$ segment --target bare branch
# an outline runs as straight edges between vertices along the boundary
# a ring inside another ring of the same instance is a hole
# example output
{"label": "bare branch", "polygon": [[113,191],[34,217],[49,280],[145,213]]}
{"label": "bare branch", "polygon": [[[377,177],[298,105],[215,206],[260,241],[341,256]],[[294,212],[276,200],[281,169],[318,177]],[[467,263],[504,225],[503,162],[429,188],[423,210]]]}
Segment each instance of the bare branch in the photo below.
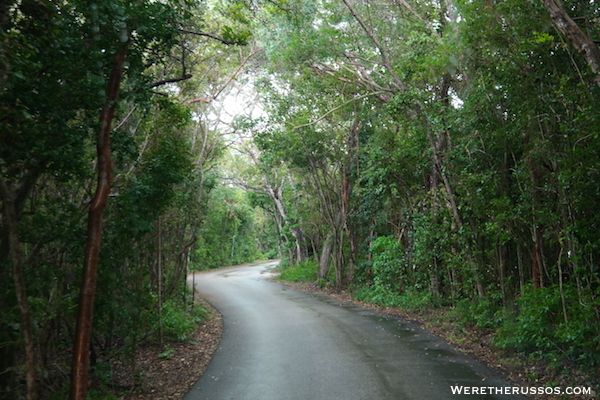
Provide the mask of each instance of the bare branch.
{"label": "bare branch", "polygon": [[208,99],[201,98],[190,100],[186,103],[191,104],[198,102],[203,102],[208,104],[215,100],[232,81],[236,79],[237,75],[239,74],[242,69],[250,59],[253,56],[259,51],[254,48],[248,55],[241,63],[224,85],[212,96]]}
{"label": "bare branch", "polygon": [[377,48],[381,56],[383,66],[385,67],[392,77],[392,83],[398,90],[403,91],[407,91],[406,87],[402,81],[393,70],[393,67],[389,59],[386,48],[384,48],[375,35],[367,26],[364,22],[358,15],[354,9],[347,0],[342,0],[345,5],[357,22],[361,27],[366,34],[371,40]]}
{"label": "bare branch", "polygon": [[246,44],[245,42],[241,41],[233,41],[224,39],[212,34],[202,32],[198,32],[185,29],[179,29],[179,32],[187,34],[191,34],[199,36],[207,37],[218,41],[226,45],[238,45],[242,46]]}
{"label": "bare branch", "polygon": [[153,88],[169,83],[173,83],[190,79],[193,76],[190,74],[186,74],[186,75],[179,77],[175,78],[165,79],[158,81],[150,85],[149,88]]}
{"label": "bare branch", "polygon": [[293,131],[294,130],[309,126],[319,122],[324,119],[329,115],[350,103],[370,96],[376,96],[388,92],[386,91],[380,91],[376,92],[373,92],[353,98],[330,110],[324,114],[320,117],[313,121],[302,125],[292,126]]}

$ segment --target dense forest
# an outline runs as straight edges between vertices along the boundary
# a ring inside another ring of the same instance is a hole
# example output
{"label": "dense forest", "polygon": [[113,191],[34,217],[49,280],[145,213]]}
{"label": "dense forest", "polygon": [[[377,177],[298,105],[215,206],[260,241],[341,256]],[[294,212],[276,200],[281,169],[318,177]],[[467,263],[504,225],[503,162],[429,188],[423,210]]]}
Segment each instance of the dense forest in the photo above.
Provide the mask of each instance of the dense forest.
{"label": "dense forest", "polygon": [[200,316],[193,313],[185,277],[192,271],[281,256],[285,265],[313,265],[319,286],[351,291],[359,300],[406,308],[459,310],[461,321],[492,332],[495,346],[546,362],[558,369],[568,365],[593,374],[600,365],[600,217],[595,210],[600,201],[600,9],[598,1],[561,0],[136,0],[20,0],[0,3],[0,398],[104,398],[102,393],[87,391],[88,369],[99,378],[115,358],[131,359],[141,341],[184,339]]}

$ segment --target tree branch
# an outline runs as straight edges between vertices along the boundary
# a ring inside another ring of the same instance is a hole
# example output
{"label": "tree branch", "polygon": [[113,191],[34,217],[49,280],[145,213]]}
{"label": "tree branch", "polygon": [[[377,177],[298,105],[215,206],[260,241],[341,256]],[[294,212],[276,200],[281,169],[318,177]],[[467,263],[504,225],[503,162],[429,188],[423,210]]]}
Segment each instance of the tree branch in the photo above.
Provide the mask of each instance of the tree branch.
{"label": "tree branch", "polygon": [[388,57],[387,51],[379,41],[375,35],[366,25],[363,21],[358,15],[354,9],[347,0],[342,0],[345,5],[357,22],[361,27],[366,34],[371,40],[379,51],[383,65],[386,69],[391,75],[393,80],[393,84],[398,90],[402,91],[406,91],[406,87],[402,81],[393,70],[393,67]]}
{"label": "tree branch", "polygon": [[406,0],[394,0],[399,6],[403,6],[407,9],[422,22],[426,25],[426,27],[432,31],[432,32],[436,32],[435,31],[431,25],[431,23],[421,16]]}
{"label": "tree branch", "polygon": [[241,41],[233,41],[224,39],[212,34],[202,32],[198,32],[185,29],[179,29],[179,32],[187,34],[191,34],[199,36],[207,37],[218,41],[226,45],[239,45],[241,46],[247,44]]}
{"label": "tree branch", "polygon": [[285,8],[280,4],[272,0],[265,0],[268,2],[272,4],[283,11],[289,12],[293,11],[291,9]]}
{"label": "tree branch", "polygon": [[150,85],[149,88],[153,88],[169,83],[173,83],[190,79],[193,76],[190,74],[186,74],[186,75],[179,77],[175,78],[165,79],[158,81]]}
{"label": "tree branch", "polygon": [[25,275],[20,246],[19,235],[19,223],[15,201],[16,196],[8,183],[0,175],[0,197],[3,203],[5,213],[4,218],[8,233],[10,260],[12,264],[15,294],[21,315],[21,329],[25,346],[26,369],[25,373],[26,377],[26,395],[27,400],[37,400],[36,358],[35,343],[32,321],[26,289]]}
{"label": "tree branch", "polygon": [[566,38],[570,43],[584,58],[592,72],[596,75],[594,79],[595,83],[600,87],[600,51],[596,45],[581,29],[568,14],[562,3],[558,0],[541,0],[541,2],[547,10],[555,26]]}
{"label": "tree branch", "polygon": [[[386,92],[384,91],[379,91],[377,92],[373,92],[362,95],[351,99],[332,109],[327,112],[315,120],[311,122],[296,126],[292,125],[292,129],[294,130],[309,126],[314,124],[322,120],[332,113],[336,111],[350,103],[370,96],[375,96]],[[290,123],[287,124],[291,125]]]}
{"label": "tree branch", "polygon": [[229,84],[230,82],[234,80],[248,61],[253,56],[257,53],[257,50],[253,49],[237,68],[232,75],[227,81],[214,95],[207,99],[201,98],[190,100],[186,103],[191,104],[198,102],[203,102],[209,104],[218,97]]}
{"label": "tree branch", "polygon": [[23,210],[25,204],[33,188],[46,167],[46,161],[40,161],[31,169],[23,179],[21,184],[16,192],[15,203],[15,208],[18,217]]}

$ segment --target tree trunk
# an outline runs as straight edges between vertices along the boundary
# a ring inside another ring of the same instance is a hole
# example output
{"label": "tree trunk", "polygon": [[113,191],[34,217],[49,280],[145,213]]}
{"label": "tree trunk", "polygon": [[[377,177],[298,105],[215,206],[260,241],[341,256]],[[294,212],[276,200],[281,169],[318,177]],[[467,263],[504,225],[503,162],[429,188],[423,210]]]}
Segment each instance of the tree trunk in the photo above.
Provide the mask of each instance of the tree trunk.
{"label": "tree trunk", "polygon": [[[424,114],[422,117],[428,140],[432,150],[433,162],[434,164],[433,179],[440,179],[444,187],[448,203],[453,216],[454,223],[458,232],[462,231],[463,221],[458,206],[453,188],[445,170],[443,155],[448,151],[448,147],[447,132],[438,132],[435,137],[431,130],[427,118]],[[471,247],[471,238],[467,238],[466,254],[467,262],[475,280],[475,285],[477,293],[480,298],[485,295],[485,291],[476,263]],[[448,76],[442,77],[442,88],[438,97],[438,101],[448,107],[448,91],[449,89]],[[433,182],[436,185],[440,182]]]}
{"label": "tree trunk", "polygon": [[[297,265],[308,258],[308,254],[305,237],[301,227],[294,227],[289,229],[294,239],[294,243],[290,245],[290,241],[283,228],[290,226],[290,220],[287,214],[283,198],[283,191],[285,188],[285,182],[290,179],[289,175],[284,176],[278,187],[271,184],[266,174],[262,173],[263,186],[254,186],[248,185],[237,179],[236,184],[246,189],[258,191],[266,193],[273,202],[275,211],[273,215],[278,227],[280,235],[286,243],[288,248],[290,265]],[[258,160],[254,159],[256,164],[258,165]]]}
{"label": "tree trunk", "polygon": [[162,261],[163,255],[162,248],[163,244],[162,235],[162,220],[159,216],[157,223],[157,255],[156,253],[157,261],[157,307],[159,327],[159,340],[161,345],[165,344],[164,343],[163,326],[163,316],[162,312],[163,304],[163,259]]}
{"label": "tree trunk", "polygon": [[90,343],[93,315],[93,309],[96,292],[97,272],[100,251],[102,240],[102,220],[104,211],[107,205],[111,186],[112,162],[111,158],[110,143],[111,124],[115,113],[115,102],[118,97],[122,76],[126,50],[125,46],[116,57],[115,64],[111,72],[108,84],[107,97],[100,116],[100,125],[97,139],[98,175],[96,191],[88,212],[88,221],[87,236],[84,259],[82,284],[80,290],[76,332],[74,338],[71,374],[70,400],[85,400],[88,388],[88,374],[90,354]]}
{"label": "tree trunk", "polygon": [[15,203],[15,197],[14,193],[6,182],[0,177],[0,194],[4,203],[5,217],[7,223],[10,258],[13,268],[13,276],[18,306],[21,314],[22,329],[24,338],[26,361],[26,370],[27,400],[33,400],[37,399],[36,365],[35,348],[33,333],[33,328],[26,290],[23,267],[18,234],[18,218]]}
{"label": "tree trunk", "polygon": [[329,266],[329,262],[331,254],[333,241],[333,234],[330,233],[327,237],[324,243],[323,248],[319,260],[318,274],[317,279],[326,279]]}
{"label": "tree trunk", "polygon": [[540,0],[547,10],[556,28],[565,36],[568,41],[584,58],[592,72],[596,75],[594,79],[595,83],[600,87],[600,51],[596,45],[581,29],[571,18],[559,0]]}
{"label": "tree trunk", "polygon": [[348,156],[342,174],[342,192],[341,207],[343,223],[348,239],[350,250],[347,266],[346,275],[346,280],[349,284],[353,280],[358,249],[356,233],[349,221],[350,209],[351,205],[350,200],[352,196],[354,185],[351,179],[351,173],[355,173],[359,175],[358,167],[359,163],[358,159],[359,145],[358,129],[359,125],[359,115],[355,106],[353,123],[350,129],[346,140],[348,152]]}

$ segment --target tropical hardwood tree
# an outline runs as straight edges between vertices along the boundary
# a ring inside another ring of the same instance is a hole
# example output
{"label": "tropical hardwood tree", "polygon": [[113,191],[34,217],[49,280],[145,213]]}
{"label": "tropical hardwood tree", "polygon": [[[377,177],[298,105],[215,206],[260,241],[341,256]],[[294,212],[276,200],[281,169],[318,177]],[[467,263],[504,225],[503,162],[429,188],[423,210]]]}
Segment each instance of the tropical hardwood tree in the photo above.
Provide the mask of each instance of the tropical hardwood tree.
{"label": "tropical hardwood tree", "polygon": [[[345,240],[334,245],[344,253],[342,268],[358,270],[354,282],[361,296],[387,304],[423,304],[479,307],[497,315],[520,315],[515,326],[506,318],[498,340],[509,347],[541,349],[548,342],[534,340],[529,319],[562,320],[562,328],[537,327],[564,352],[591,360],[596,358],[559,333],[568,325],[589,342],[598,332],[572,316],[597,314],[596,269],[589,261],[595,258],[595,218],[588,211],[595,192],[595,144],[597,90],[595,64],[598,7],[576,1],[550,2],[388,1],[344,1],[288,2],[286,9],[265,9],[265,23],[257,31],[265,47],[271,84],[260,85],[270,102],[271,126],[258,136],[259,146],[302,173],[305,195],[319,193],[318,188],[342,188],[345,175],[352,186],[348,219],[357,229],[349,229]],[[339,126],[352,126],[355,121],[358,140],[354,159],[350,143],[327,146]],[[333,170],[337,179],[321,185],[309,185],[313,176],[324,176]],[[525,303],[535,298],[549,302],[547,314]],[[331,147],[339,149],[357,162],[340,163],[342,155],[332,157]],[[344,209],[342,202],[328,202],[336,212]],[[578,298],[581,307],[573,307],[573,298]],[[352,246],[359,248],[353,261]]]}
{"label": "tropical hardwood tree", "polygon": [[[2,255],[0,263],[1,385],[3,395],[18,399],[21,393],[14,380],[22,354],[26,355],[27,399],[62,391],[65,378],[54,365],[63,361],[65,343],[70,343],[78,286],[73,284],[81,277],[80,256],[85,246],[85,212],[89,210],[88,247],[80,305],[81,315],[74,343],[72,398],[83,398],[88,387],[87,375],[90,364],[114,345],[114,334],[128,336],[118,328],[134,330],[131,338],[142,337],[153,331],[153,314],[147,308],[154,300],[144,284],[151,269],[139,267],[135,260],[149,261],[132,253],[148,230],[147,219],[152,223],[177,200],[173,188],[190,193],[195,184],[203,191],[207,186],[202,170],[211,156],[207,140],[195,147],[198,137],[189,134],[191,114],[174,108],[170,100],[155,101],[170,96],[164,87],[186,81],[199,69],[192,65],[180,35],[206,38],[224,47],[221,35],[229,31],[225,41],[241,45],[242,41],[233,30],[188,33],[191,2],[42,2],[33,0],[1,4],[1,101],[0,172],[2,208],[0,244]],[[160,241],[164,275],[159,278],[167,304],[182,293],[189,250],[198,231],[198,221],[188,220],[179,228],[186,239],[184,248],[172,247],[167,241]],[[138,210],[152,210],[137,223],[130,247],[123,246],[123,233],[131,233],[132,213],[117,221],[115,215],[132,196],[138,200]],[[114,300],[121,299],[131,306],[131,318],[121,317],[103,292],[113,289]],[[171,117],[170,126],[155,124],[146,130],[143,121],[153,113]],[[201,201],[187,203],[195,208],[190,217],[202,210],[205,194],[191,197]],[[92,322],[92,308],[96,296],[100,295],[96,322]],[[198,157],[197,173],[192,180],[192,152]],[[185,53],[176,64],[169,56],[171,50]],[[128,322],[117,328],[118,320],[142,322],[135,327]],[[101,237],[110,244],[100,254]],[[116,264],[136,266],[130,270],[117,268]],[[169,229],[171,220],[163,219],[163,230]],[[96,180],[96,198],[91,194]],[[144,190],[150,197],[139,196]]]}

